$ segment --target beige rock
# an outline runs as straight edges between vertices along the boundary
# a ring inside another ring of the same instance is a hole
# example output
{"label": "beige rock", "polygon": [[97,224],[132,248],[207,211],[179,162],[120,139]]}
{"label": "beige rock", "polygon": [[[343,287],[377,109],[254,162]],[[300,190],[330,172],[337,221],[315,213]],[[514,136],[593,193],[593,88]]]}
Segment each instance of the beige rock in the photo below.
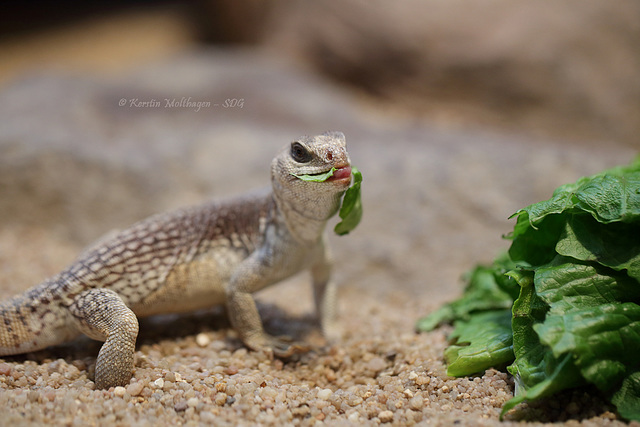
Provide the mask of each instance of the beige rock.
{"label": "beige rock", "polygon": [[640,80],[636,77],[640,64],[640,28],[637,18],[640,14],[640,3],[634,0],[607,2],[595,0],[562,0],[551,2],[532,2],[525,0],[458,1],[416,0],[389,3],[384,1],[336,0],[320,2],[292,1],[281,6],[278,12],[273,14],[272,31],[265,33],[275,52],[288,51],[325,74],[416,113],[422,112],[444,124],[461,126],[469,123],[489,123],[503,128],[525,130],[531,133],[621,140],[636,147],[640,124]]}

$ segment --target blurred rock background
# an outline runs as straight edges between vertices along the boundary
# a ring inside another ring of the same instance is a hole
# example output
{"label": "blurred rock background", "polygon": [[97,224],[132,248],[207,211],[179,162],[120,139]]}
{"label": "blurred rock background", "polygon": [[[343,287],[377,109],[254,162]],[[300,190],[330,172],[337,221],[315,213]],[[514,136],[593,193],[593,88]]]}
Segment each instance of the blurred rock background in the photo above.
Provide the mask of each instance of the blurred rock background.
{"label": "blurred rock background", "polygon": [[[38,260],[43,247],[66,248],[59,257],[4,287],[19,290],[64,266],[80,248],[111,229],[121,227],[152,213],[268,184],[268,164],[276,150],[296,136],[336,129],[346,133],[353,162],[364,172],[365,219],[350,237],[333,239],[338,262],[337,273],[343,288],[364,288],[386,296],[405,292],[399,303],[418,293],[426,311],[460,293],[459,276],[477,261],[486,262],[509,244],[499,237],[510,230],[509,215],[521,207],[548,197],[556,186],[632,159],[640,143],[640,2],[634,1],[559,0],[554,2],[405,0],[401,2],[353,0],[315,2],[288,0],[265,2],[249,0],[94,2],[64,0],[53,5],[48,2],[9,2],[0,16],[0,205],[2,269],[15,268],[17,243]],[[30,240],[39,229],[48,243]],[[210,102],[200,109],[185,102]]]}

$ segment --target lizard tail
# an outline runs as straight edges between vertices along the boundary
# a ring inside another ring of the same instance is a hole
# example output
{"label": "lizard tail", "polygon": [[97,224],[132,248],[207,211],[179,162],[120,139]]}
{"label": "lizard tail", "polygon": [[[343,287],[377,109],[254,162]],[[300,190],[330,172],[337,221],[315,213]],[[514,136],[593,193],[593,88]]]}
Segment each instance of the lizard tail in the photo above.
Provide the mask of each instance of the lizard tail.
{"label": "lizard tail", "polygon": [[43,349],[51,345],[59,344],[69,339],[70,331],[68,310],[57,301],[53,301],[51,293],[47,291],[51,285],[51,281],[47,281],[28,290],[22,294],[0,303],[0,356],[20,354]]}

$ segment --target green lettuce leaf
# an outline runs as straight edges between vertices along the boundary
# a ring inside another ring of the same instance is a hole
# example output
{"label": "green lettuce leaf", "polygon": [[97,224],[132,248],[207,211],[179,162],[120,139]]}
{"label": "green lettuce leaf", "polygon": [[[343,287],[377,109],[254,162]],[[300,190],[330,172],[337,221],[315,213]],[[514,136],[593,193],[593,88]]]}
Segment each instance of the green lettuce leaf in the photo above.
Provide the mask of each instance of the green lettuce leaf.
{"label": "green lettuce leaf", "polygon": [[543,265],[553,260],[555,256],[555,247],[561,235],[565,225],[566,220],[563,215],[555,214],[549,215],[538,221],[538,227],[535,227],[530,224],[529,214],[525,212],[518,217],[517,222],[511,237],[513,241],[509,250],[509,255],[512,260],[519,265],[525,267],[529,267],[539,265]]}
{"label": "green lettuce leaf", "polygon": [[586,181],[575,193],[576,208],[584,212],[588,212],[599,222],[605,224],[616,222],[632,222],[640,219],[640,194],[638,190],[640,186],[640,172],[638,168],[639,161],[630,167],[612,169],[601,175],[596,176]]}
{"label": "green lettuce leaf", "polygon": [[444,354],[447,365],[447,375],[458,376],[470,375],[487,369],[493,366],[500,366],[510,363],[514,358],[512,346],[511,319],[511,311],[508,309],[500,311],[488,311],[477,313],[471,316],[469,320],[456,322],[455,329],[449,338],[454,341],[447,349]]}
{"label": "green lettuce leaf", "polygon": [[329,172],[323,173],[310,175],[306,174],[301,175],[293,174],[292,175],[304,181],[311,182],[323,182],[329,179],[333,175],[337,168],[333,167],[328,171]]}
{"label": "green lettuce leaf", "polygon": [[352,167],[353,182],[352,184],[345,193],[342,205],[339,211],[339,216],[342,220],[334,228],[334,232],[339,235],[345,235],[352,231],[359,223],[362,217],[363,211],[361,199],[361,191],[362,173],[356,168]]}
{"label": "green lettuce leaf", "polygon": [[533,273],[529,271],[515,271],[509,273],[518,283],[521,287],[519,297],[514,303],[512,311],[512,327],[515,361],[509,368],[509,372],[516,377],[516,382],[520,390],[516,389],[516,395],[521,393],[521,389],[531,387],[543,381],[549,372],[554,369],[548,367],[554,364],[548,349],[541,346],[538,338],[533,328],[534,324],[543,320],[548,310],[548,305],[542,301],[535,292],[533,280]]}
{"label": "green lettuce leaf", "polygon": [[640,350],[640,306],[630,301],[640,299],[640,287],[636,281],[624,275],[605,267],[576,263],[565,257],[559,257],[553,265],[540,268],[535,275],[535,287],[537,294],[550,308],[545,320],[533,326],[541,342],[552,350],[555,357],[559,357],[564,354],[571,354],[584,379],[606,392],[621,381],[632,370],[640,366],[637,355]]}
{"label": "green lettuce leaf", "polygon": [[613,395],[611,399],[612,403],[616,406],[619,414],[624,418],[631,420],[640,420],[640,371],[635,371],[625,378],[620,388]]}
{"label": "green lettuce leaf", "polygon": [[584,384],[580,379],[577,369],[571,359],[571,355],[565,355],[562,359],[558,360],[553,359],[545,361],[546,375],[541,377],[541,381],[530,387],[525,386],[518,375],[514,374],[516,381],[516,389],[515,396],[504,404],[500,415],[500,419],[510,410],[520,403],[533,400],[541,399],[550,396],[559,391]]}
{"label": "green lettuce leaf", "polygon": [[595,308],[604,304],[640,301],[640,286],[637,281],[624,274],[596,264],[585,263],[566,257],[558,256],[553,263],[539,268],[535,273],[535,289],[538,296],[551,307],[550,312],[555,315],[560,315],[576,309]]}
{"label": "green lettuce leaf", "polygon": [[[525,214],[530,226],[534,228],[547,216],[567,212],[582,212],[591,214],[597,221],[606,224],[619,221],[632,222],[640,220],[640,166],[640,156],[631,165],[613,168],[591,177],[584,177],[573,183],[564,185],[555,190],[551,199],[531,205],[516,212],[512,217]],[[516,229],[513,234],[515,238],[522,229]]]}
{"label": "green lettuce leaf", "polygon": [[585,380],[596,385],[601,391],[608,391],[620,383],[630,372],[640,368],[640,361],[638,357],[640,350],[640,306],[633,303],[610,303],[588,308],[570,310],[564,314],[551,315],[543,322],[535,325],[534,329],[540,338],[541,343],[551,348],[556,357],[565,354],[570,354]]}
{"label": "green lettuce leaf", "polygon": [[556,253],[583,261],[591,261],[611,268],[615,270],[626,270],[630,276],[640,281],[640,241],[637,224],[620,222],[606,224],[600,223],[590,216],[586,215],[568,215],[563,232],[556,245]]}

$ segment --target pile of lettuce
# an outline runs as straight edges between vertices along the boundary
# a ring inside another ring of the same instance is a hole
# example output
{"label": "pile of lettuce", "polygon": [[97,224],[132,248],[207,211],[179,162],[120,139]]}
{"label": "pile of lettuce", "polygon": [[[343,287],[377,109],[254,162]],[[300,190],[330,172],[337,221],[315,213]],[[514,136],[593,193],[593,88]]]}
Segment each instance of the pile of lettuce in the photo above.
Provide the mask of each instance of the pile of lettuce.
{"label": "pile of lettuce", "polygon": [[513,241],[507,254],[499,256],[491,266],[479,266],[469,274],[467,287],[462,297],[419,321],[416,327],[423,331],[430,330],[444,322],[455,322],[450,344],[445,353],[449,376],[463,376],[478,373],[488,368],[509,365],[507,369],[516,378],[515,396],[503,406],[502,416],[520,402],[548,397],[561,390],[591,384],[616,406],[619,415],[626,419],[640,421],[640,158],[629,166],[618,167],[558,188],[549,200],[534,204],[516,212],[517,222],[509,237]]}

